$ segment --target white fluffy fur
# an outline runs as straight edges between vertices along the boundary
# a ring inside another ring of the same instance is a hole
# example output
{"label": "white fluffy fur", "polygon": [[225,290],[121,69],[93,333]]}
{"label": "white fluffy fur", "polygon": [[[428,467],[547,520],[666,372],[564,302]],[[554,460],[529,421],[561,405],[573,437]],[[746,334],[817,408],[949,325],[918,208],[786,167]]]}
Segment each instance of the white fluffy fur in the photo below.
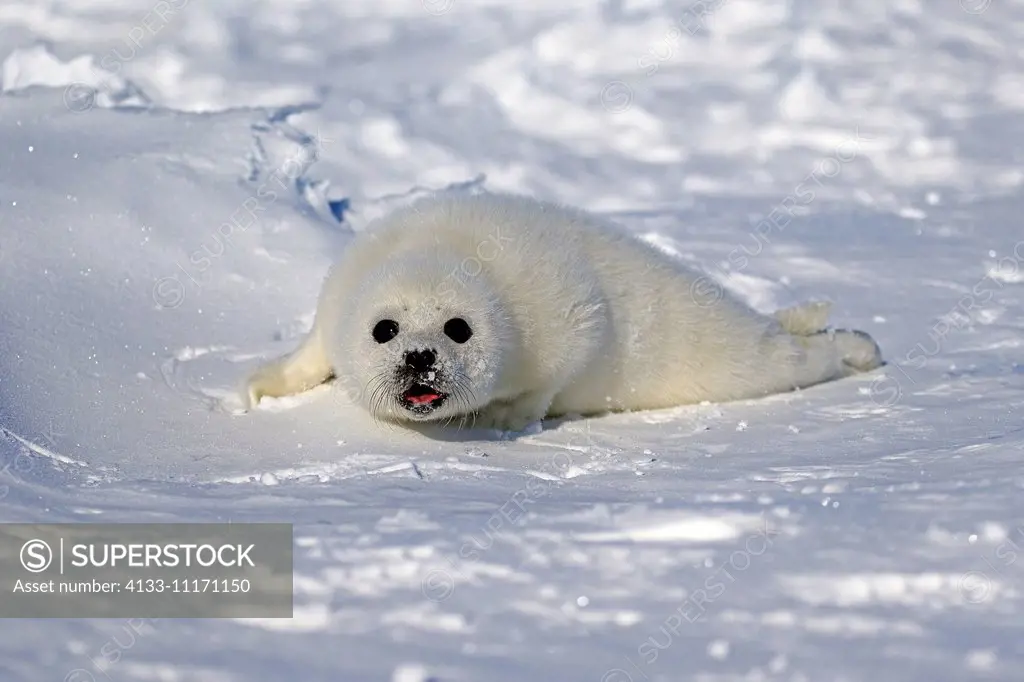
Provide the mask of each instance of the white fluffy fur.
{"label": "white fluffy fur", "polygon": [[[673,258],[586,213],[524,197],[484,194],[434,196],[417,202],[377,221],[351,243],[326,279],[311,334],[295,352],[264,367],[251,377],[245,391],[251,405],[264,396],[282,396],[302,391],[333,378],[377,417],[402,421],[469,419],[476,425],[516,430],[544,417],[659,408],[699,402],[753,398],[813,385],[880,366],[880,350],[867,333],[825,330],[828,306],[812,303],[765,316],[734,299],[710,279],[692,271]],[[437,387],[451,396],[430,415],[413,414],[397,400],[405,387],[397,372],[406,351],[427,348],[437,351]],[[446,319],[464,317],[475,332],[467,343],[457,344],[441,332]],[[376,343],[370,334],[374,324],[385,317],[400,324],[400,334],[388,343]]]}

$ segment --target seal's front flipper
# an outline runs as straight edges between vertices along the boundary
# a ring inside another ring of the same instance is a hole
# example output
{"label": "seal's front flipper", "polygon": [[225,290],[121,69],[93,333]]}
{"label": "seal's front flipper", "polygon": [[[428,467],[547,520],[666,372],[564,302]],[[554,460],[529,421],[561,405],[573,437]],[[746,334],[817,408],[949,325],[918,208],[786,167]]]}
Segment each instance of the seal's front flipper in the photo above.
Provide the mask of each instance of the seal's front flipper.
{"label": "seal's front flipper", "polygon": [[318,331],[314,328],[310,335],[300,347],[291,354],[277,359],[261,367],[248,377],[243,393],[243,399],[247,410],[255,407],[263,396],[280,397],[297,394],[313,388],[329,380],[333,374],[322,345]]}
{"label": "seal's front flipper", "polygon": [[552,403],[553,395],[551,390],[526,393],[510,400],[493,402],[480,411],[474,426],[509,432],[523,432],[527,427],[543,420]]}

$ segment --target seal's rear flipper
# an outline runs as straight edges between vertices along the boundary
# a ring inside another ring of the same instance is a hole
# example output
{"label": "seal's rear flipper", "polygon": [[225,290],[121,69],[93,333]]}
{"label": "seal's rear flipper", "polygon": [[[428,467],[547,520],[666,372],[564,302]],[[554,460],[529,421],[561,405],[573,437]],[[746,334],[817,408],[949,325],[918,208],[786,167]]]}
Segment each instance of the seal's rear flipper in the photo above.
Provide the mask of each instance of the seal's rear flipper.
{"label": "seal's rear flipper", "polygon": [[871,336],[865,332],[857,330],[834,330],[833,334],[836,347],[843,364],[851,374],[870,371],[882,366],[883,362],[881,350]]}
{"label": "seal's rear flipper", "polygon": [[774,317],[778,320],[786,332],[795,336],[809,336],[820,332],[826,329],[828,317],[831,310],[831,302],[808,302],[780,310],[774,313]]}
{"label": "seal's rear flipper", "polygon": [[258,369],[247,379],[242,396],[246,411],[255,407],[263,396],[278,397],[296,394],[313,388],[332,378],[333,372],[322,346],[318,331],[315,327],[302,345],[291,354],[274,360]]}
{"label": "seal's rear flipper", "polygon": [[826,355],[837,354],[845,375],[870,371],[883,365],[881,349],[868,333],[857,330],[836,330],[827,328],[828,317],[831,309],[831,302],[808,302],[777,311],[774,315],[786,333],[798,338],[806,350],[818,346]]}
{"label": "seal's rear flipper", "polygon": [[864,332],[855,330],[828,330],[806,336],[795,337],[796,341],[804,350],[795,366],[797,373],[797,384],[807,386],[823,381],[828,381],[876,369],[883,364],[881,350],[871,336]]}

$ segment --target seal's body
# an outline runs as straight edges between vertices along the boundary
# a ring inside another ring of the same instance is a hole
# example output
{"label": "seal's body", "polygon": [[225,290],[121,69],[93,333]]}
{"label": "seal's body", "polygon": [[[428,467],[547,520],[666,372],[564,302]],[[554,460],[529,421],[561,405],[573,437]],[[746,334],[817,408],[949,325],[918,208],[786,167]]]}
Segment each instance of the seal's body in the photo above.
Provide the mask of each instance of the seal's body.
{"label": "seal's body", "polygon": [[293,354],[267,365],[250,378],[246,393],[251,405],[262,397],[298,393],[332,378],[377,417],[401,421],[470,420],[474,425],[516,430],[546,416],[581,415],[753,398],[805,387],[879,367],[882,359],[876,343],[864,332],[825,330],[828,306],[813,303],[763,316],[728,294],[721,286],[664,253],[587,213],[511,194],[440,195],[418,201],[378,220],[355,238],[326,278],[311,334]]}

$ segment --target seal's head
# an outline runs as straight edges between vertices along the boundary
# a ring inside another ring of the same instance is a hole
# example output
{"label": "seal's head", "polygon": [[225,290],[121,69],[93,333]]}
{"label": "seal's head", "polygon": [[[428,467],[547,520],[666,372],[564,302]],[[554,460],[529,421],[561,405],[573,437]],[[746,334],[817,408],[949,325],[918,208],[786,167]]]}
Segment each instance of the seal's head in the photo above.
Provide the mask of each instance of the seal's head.
{"label": "seal's head", "polygon": [[338,378],[353,397],[363,404],[375,417],[404,421],[454,420],[469,415],[490,402],[506,362],[513,328],[494,290],[482,270],[465,271],[460,261],[431,254],[393,259],[364,279],[354,300],[347,302],[348,311],[336,333],[342,345],[335,367],[344,368]]}

